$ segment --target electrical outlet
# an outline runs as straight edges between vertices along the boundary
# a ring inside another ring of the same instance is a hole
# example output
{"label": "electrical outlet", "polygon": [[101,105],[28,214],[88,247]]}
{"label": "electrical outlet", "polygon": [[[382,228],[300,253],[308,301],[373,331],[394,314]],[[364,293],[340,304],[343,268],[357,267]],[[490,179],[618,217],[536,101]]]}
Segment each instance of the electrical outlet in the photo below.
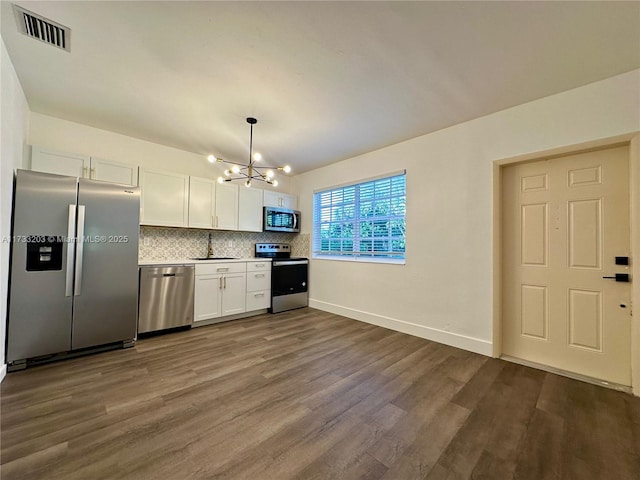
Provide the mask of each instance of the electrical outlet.
{"label": "electrical outlet", "polygon": [[233,240],[228,240],[227,245],[227,247],[232,248],[235,246]]}
{"label": "electrical outlet", "polygon": [[151,246],[152,244],[152,242],[151,238],[145,237],[144,237],[143,241],[143,245],[146,246]]}

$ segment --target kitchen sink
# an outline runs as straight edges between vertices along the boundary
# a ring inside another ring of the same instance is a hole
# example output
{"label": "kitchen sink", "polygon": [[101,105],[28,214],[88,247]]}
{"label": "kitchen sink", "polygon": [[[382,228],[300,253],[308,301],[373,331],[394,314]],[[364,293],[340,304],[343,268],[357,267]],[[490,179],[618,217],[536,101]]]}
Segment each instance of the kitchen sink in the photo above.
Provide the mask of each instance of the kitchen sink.
{"label": "kitchen sink", "polygon": [[236,257],[194,257],[189,259],[193,260],[225,260],[236,259]]}

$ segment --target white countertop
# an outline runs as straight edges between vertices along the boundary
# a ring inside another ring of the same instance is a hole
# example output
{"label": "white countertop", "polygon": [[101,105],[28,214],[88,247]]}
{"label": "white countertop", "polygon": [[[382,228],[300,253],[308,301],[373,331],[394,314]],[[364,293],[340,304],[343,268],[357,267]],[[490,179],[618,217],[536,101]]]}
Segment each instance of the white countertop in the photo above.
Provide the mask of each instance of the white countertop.
{"label": "white countertop", "polygon": [[138,265],[141,266],[168,265],[194,265],[199,264],[222,263],[233,263],[257,261],[266,261],[271,262],[271,258],[263,258],[250,257],[246,258],[221,259],[201,260],[196,260],[187,258],[177,259],[151,259],[139,260]]}

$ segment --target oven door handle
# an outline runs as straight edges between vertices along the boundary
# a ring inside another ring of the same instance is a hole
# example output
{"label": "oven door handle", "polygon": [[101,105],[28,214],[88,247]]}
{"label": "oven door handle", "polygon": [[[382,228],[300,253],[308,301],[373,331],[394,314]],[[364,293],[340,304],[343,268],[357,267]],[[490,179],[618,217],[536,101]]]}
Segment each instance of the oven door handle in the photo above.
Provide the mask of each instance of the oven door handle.
{"label": "oven door handle", "polygon": [[309,263],[308,260],[292,260],[290,261],[276,261],[272,263],[273,268],[274,267],[280,266],[295,265],[305,265]]}

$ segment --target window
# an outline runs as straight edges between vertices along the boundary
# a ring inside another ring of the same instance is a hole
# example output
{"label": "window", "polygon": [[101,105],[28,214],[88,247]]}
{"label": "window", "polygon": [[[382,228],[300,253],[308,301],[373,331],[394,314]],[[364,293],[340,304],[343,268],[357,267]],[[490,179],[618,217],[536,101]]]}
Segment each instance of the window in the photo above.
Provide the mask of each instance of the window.
{"label": "window", "polygon": [[406,174],[402,172],[391,176],[325,190],[314,193],[313,248],[313,258],[321,258],[326,256],[369,261],[379,259],[405,259]]}

